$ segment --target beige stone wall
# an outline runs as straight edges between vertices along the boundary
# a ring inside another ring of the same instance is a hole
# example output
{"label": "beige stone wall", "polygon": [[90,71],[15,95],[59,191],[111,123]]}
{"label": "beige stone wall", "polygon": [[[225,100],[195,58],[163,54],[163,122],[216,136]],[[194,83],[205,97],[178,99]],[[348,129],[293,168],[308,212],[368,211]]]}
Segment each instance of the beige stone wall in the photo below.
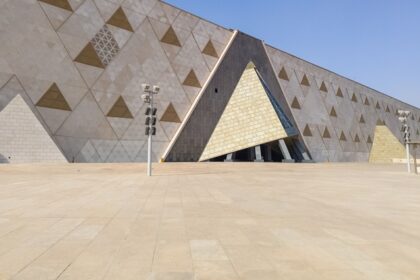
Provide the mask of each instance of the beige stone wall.
{"label": "beige stone wall", "polygon": [[255,69],[252,67],[245,70],[210,139],[200,159],[202,161],[240,150],[287,137],[287,134],[281,123],[277,114],[274,109],[260,80]]}
{"label": "beige stone wall", "polygon": [[20,95],[17,95],[0,113],[0,125],[1,129],[0,146],[0,162],[7,163],[49,162],[67,162],[65,158],[51,138]]}
{"label": "beige stone wall", "polygon": [[[369,160],[376,125],[384,122],[391,132],[403,143],[400,131],[401,124],[396,113],[400,109],[409,110],[412,114],[407,122],[411,128],[413,141],[420,141],[420,109],[400,101],[392,97],[306,61],[267,45],[267,51],[283,92],[291,109],[297,127],[302,133],[305,129],[311,133],[304,133],[303,138],[313,159],[319,162],[365,162]],[[323,133],[328,130],[328,134]]]}
{"label": "beige stone wall", "polygon": [[[158,0],[113,1],[105,0],[1,0],[0,5],[0,39],[0,107],[10,99],[10,95],[4,97],[2,88],[12,76],[20,84],[19,92],[34,114],[43,125],[69,161],[82,162],[142,162],[147,160],[147,139],[145,135],[145,105],[141,97],[141,83],[157,84],[162,88],[155,105],[158,110],[157,133],[154,139],[153,161],[159,160],[193,102],[210,75],[232,36],[233,32]],[[168,111],[177,116],[170,118],[166,117]],[[11,89],[12,96],[17,90]],[[0,134],[4,132],[0,126]]]}
{"label": "beige stone wall", "polygon": [[406,156],[406,151],[403,144],[399,142],[399,141],[392,133],[387,126],[382,125],[378,125],[375,129],[375,133],[374,138],[372,149],[370,155],[369,162],[374,163],[391,163],[398,159],[404,159]]}

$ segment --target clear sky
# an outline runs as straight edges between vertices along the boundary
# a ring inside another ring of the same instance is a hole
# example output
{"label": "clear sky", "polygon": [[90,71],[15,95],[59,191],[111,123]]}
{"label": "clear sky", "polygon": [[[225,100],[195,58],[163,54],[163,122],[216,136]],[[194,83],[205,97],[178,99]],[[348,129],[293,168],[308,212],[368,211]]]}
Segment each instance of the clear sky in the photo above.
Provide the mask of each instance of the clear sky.
{"label": "clear sky", "polygon": [[237,29],[263,40],[269,44],[304,59],[413,105],[420,107],[420,0],[415,0],[165,0],[169,3],[228,28]]}

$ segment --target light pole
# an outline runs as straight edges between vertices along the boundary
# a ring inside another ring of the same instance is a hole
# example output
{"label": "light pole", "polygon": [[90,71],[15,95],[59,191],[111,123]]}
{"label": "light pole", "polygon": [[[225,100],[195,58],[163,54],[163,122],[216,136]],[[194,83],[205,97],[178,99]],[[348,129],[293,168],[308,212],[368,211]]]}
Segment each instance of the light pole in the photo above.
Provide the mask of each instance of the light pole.
{"label": "light pole", "polygon": [[159,93],[160,89],[158,86],[153,86],[153,87],[148,84],[142,84],[142,86],[144,93],[142,97],[145,103],[149,104],[145,112],[146,118],[145,124],[146,126],[145,134],[148,136],[148,158],[147,175],[152,177],[152,136],[156,134],[156,114],[157,110],[154,106],[153,97]]}
{"label": "light pole", "polygon": [[411,113],[410,111],[402,110],[398,110],[399,121],[403,124],[402,125],[401,131],[403,132],[403,136],[405,143],[406,147],[407,161],[408,172],[411,173],[410,153],[410,149],[409,151],[410,145],[410,128],[408,124],[408,117]]}

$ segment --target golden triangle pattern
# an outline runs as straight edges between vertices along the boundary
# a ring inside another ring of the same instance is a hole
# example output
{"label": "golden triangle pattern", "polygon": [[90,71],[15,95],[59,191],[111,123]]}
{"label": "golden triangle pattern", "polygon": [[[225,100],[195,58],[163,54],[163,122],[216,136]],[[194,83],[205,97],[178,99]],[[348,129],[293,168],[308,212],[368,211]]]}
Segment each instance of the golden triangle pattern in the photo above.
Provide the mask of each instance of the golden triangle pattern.
{"label": "golden triangle pattern", "polygon": [[314,136],[313,135],[309,126],[310,125],[306,125],[303,132],[303,136],[310,137]]}
{"label": "golden triangle pattern", "polygon": [[85,47],[79,54],[75,59],[74,61],[77,62],[100,68],[105,68],[105,67],[97,53],[93,45],[89,42]]}
{"label": "golden triangle pattern", "polygon": [[323,134],[323,138],[331,138],[330,132],[329,131],[327,127],[326,127]]}
{"label": "golden triangle pattern", "polygon": [[72,111],[66,100],[60,90],[56,84],[57,83],[53,83],[53,84],[45,93],[41,98],[36,104],[36,106],[41,107],[43,107],[53,109],[57,109],[67,111]]}
{"label": "golden triangle pattern", "polygon": [[321,82],[320,91],[327,92],[328,92],[325,82],[323,80],[322,84]]}
{"label": "golden triangle pattern", "polygon": [[283,66],[279,73],[279,75],[278,75],[280,79],[284,80],[289,81],[289,78],[287,73],[284,67]]}
{"label": "golden triangle pattern", "polygon": [[162,116],[160,120],[160,121],[165,122],[181,123],[181,121],[172,103],[170,103]]}
{"label": "golden triangle pattern", "polygon": [[172,26],[170,26],[164,35],[161,40],[161,42],[168,44],[170,44],[176,46],[181,47],[181,44]]}
{"label": "golden triangle pattern", "polygon": [[107,22],[107,24],[109,24],[126,30],[131,32],[135,32],[134,31],[122,7],[119,7]]}
{"label": "golden triangle pattern", "polygon": [[298,97],[294,97],[293,101],[292,102],[291,107],[295,109],[301,109],[301,107],[299,102],[297,98]]}
{"label": "golden triangle pattern", "polygon": [[120,96],[114,104],[108,113],[107,116],[108,117],[122,118],[133,119],[133,117],[122,96]]}
{"label": "golden triangle pattern", "polygon": [[185,79],[183,83],[183,85],[188,86],[194,87],[201,88],[201,85],[196,75],[194,70],[191,70]]}
{"label": "golden triangle pattern", "polygon": [[333,106],[330,112],[330,116],[335,117],[337,117],[337,115],[336,111],[334,107]]}
{"label": "golden triangle pattern", "polygon": [[60,8],[67,10],[71,12],[73,12],[73,10],[68,0],[40,0],[38,1],[43,2],[57,7]]}
{"label": "golden triangle pattern", "polygon": [[219,57],[217,52],[211,40],[209,40],[202,52],[204,54],[217,58]]}
{"label": "golden triangle pattern", "polygon": [[310,86],[309,80],[308,79],[305,73],[301,81],[301,85],[308,86]]}
{"label": "golden triangle pattern", "polygon": [[338,97],[343,97],[343,94],[341,88],[338,88],[336,95]]}
{"label": "golden triangle pattern", "polygon": [[345,132],[341,132],[341,134],[339,140],[342,141],[347,141],[347,139],[344,133]]}

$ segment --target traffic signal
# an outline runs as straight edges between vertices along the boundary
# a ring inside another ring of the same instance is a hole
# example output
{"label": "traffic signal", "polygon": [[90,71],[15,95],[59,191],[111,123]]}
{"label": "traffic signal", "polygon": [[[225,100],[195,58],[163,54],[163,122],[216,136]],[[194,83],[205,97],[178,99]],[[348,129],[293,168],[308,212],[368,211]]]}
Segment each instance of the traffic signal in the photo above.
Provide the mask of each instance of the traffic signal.
{"label": "traffic signal", "polygon": [[152,136],[156,135],[156,127],[155,127],[157,120],[156,118],[157,108],[151,108],[151,106],[148,106],[145,112],[146,117],[147,115],[145,122],[146,128],[145,132],[146,136],[148,136],[152,135]]}
{"label": "traffic signal", "polygon": [[155,126],[156,124],[156,117],[152,116],[153,117],[147,116],[149,117],[146,117],[145,125],[149,126],[150,125]]}
{"label": "traffic signal", "polygon": [[151,107],[147,107],[145,113],[145,115],[151,115],[155,116],[157,112],[157,108],[153,108],[153,111]]}
{"label": "traffic signal", "polygon": [[155,136],[156,134],[156,127],[148,127],[150,126],[146,127],[145,133],[147,137],[148,136],[150,135]]}
{"label": "traffic signal", "polygon": [[408,125],[409,124],[403,124],[402,129],[401,129],[403,133],[403,137],[405,142],[410,142],[410,138],[411,134],[410,133],[410,129]]}

